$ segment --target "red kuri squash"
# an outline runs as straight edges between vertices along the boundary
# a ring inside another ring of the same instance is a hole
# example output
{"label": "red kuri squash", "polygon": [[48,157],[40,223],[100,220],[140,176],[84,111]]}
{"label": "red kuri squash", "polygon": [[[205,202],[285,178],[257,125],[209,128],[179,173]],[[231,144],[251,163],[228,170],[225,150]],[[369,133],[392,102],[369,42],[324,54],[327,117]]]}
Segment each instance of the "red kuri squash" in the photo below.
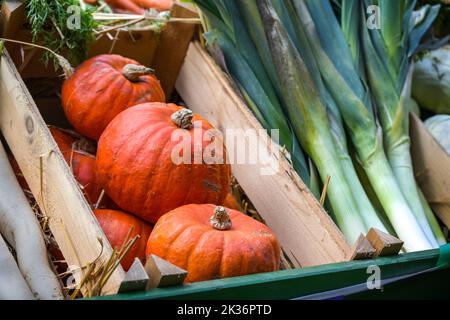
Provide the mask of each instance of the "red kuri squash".
{"label": "red kuri squash", "polygon": [[[172,104],[152,103],[135,106],[123,112],[113,120],[104,132],[98,144],[97,164],[100,180],[106,192],[116,204],[125,210],[139,216],[145,220],[154,223],[164,214],[182,205],[194,203],[222,203],[229,191],[231,178],[230,167],[226,160],[226,151],[220,136],[212,131],[213,127],[204,119],[188,110]],[[205,155],[212,155],[207,161]],[[215,147],[211,149],[211,140]]]}
{"label": "red kuri squash", "polygon": [[103,131],[114,117],[127,108],[144,102],[165,102],[165,95],[159,81],[153,74],[153,70],[140,65],[136,61],[117,55],[100,55],[86,61],[78,67],[73,75],[65,81],[62,90],[62,104],[66,115],[69,121],[78,132],[91,139],[98,140]]}
{"label": "red kuri squash", "polygon": [[[103,190],[100,183],[99,183],[96,166],[95,156],[84,150],[81,145],[86,145],[86,143],[82,143],[83,138],[67,131],[54,127],[50,127],[50,131],[62,153],[65,159],[72,171],[75,178],[78,182],[87,199],[90,204],[96,204]],[[108,202],[108,199],[104,199],[104,203]]]}
{"label": "red kuri squash", "polygon": [[237,211],[211,205],[188,205],[176,209],[162,217],[155,226],[147,244],[147,255],[154,254],[189,272],[185,282],[187,283],[275,271],[279,269],[281,249],[278,241],[270,229],[261,223]]}
{"label": "red kuri squash", "polygon": [[140,236],[133,246],[121,262],[122,267],[127,271],[130,268],[134,261],[135,257],[139,258],[144,264],[146,256],[145,257],[146,244],[152,230],[152,226],[149,224],[134,216],[121,211],[113,210],[95,210],[94,213],[102,229],[113,248],[120,249],[123,245],[130,230],[133,226],[133,230],[130,235],[130,240],[138,235]]}

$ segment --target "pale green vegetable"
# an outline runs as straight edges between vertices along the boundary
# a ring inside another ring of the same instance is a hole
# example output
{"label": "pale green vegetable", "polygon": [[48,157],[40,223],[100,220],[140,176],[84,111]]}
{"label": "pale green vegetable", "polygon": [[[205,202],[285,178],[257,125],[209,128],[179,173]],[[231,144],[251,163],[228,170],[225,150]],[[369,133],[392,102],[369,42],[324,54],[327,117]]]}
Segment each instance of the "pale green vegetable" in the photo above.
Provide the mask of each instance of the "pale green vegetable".
{"label": "pale green vegetable", "polygon": [[323,181],[330,175],[331,181],[328,188],[328,195],[337,223],[349,242],[353,243],[365,229],[364,223],[359,213],[359,209],[349,184],[335,144],[327,114],[327,109],[320,98],[319,93],[305,63],[290,39],[286,30],[283,26],[269,0],[258,0],[257,2],[263,22],[270,51],[280,84],[287,113],[292,122],[293,128],[303,147],[313,160]]}
{"label": "pale green vegetable", "polygon": [[450,156],[450,115],[438,115],[428,119],[425,123],[425,125],[428,130],[432,135],[439,143]]}
{"label": "pale green vegetable", "polygon": [[415,63],[412,90],[412,95],[422,108],[432,111],[438,114],[450,114],[450,44],[444,47],[430,52],[421,59]]}
{"label": "pale green vegetable", "polygon": [[410,0],[393,1],[389,0],[364,0],[364,6],[379,5],[381,14],[381,28],[371,30],[367,28],[362,28],[361,46],[363,49],[368,81],[375,100],[384,136],[384,147],[396,179],[405,198],[426,236],[433,247],[438,247],[437,237],[441,236],[442,232],[439,228],[435,230],[429,223],[422,203],[416,185],[410,151],[411,147],[409,132],[410,99],[411,91],[411,56],[416,50],[423,36],[432,24],[438,14],[439,6],[424,6],[416,17],[413,13],[416,1]]}
{"label": "pale green vegetable", "polygon": [[[373,188],[397,234],[405,243],[405,248],[409,251],[429,249],[437,245],[437,243],[432,245],[416,220],[398,185],[389,163],[386,158],[379,135],[379,130],[374,115],[369,92],[365,83],[361,80],[364,76],[361,72],[360,63],[361,56],[359,52],[360,44],[356,43],[353,47],[347,43],[348,39],[359,39],[358,35],[345,37],[332,10],[330,2],[325,0],[312,0],[308,1],[292,0],[302,23],[300,26],[306,30],[316,60],[323,78],[338,106],[346,125],[347,131],[357,151],[359,159]],[[348,15],[355,24],[361,25],[357,10]],[[346,28],[350,32],[356,32],[359,28]],[[356,7],[346,6],[354,11]]]}

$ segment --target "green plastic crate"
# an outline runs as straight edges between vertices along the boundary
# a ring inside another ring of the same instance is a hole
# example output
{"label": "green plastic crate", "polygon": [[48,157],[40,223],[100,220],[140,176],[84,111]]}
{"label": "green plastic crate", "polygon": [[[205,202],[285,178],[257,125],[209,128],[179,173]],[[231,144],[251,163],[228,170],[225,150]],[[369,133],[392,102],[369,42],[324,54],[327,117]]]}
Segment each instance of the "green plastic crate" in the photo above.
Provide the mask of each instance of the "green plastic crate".
{"label": "green plastic crate", "polygon": [[[365,261],[356,261],[292,270],[288,270],[270,273],[196,283],[177,287],[155,289],[150,291],[102,297],[96,299],[140,300],[163,299],[185,299],[189,300],[230,299],[248,300],[255,299],[334,299],[338,298],[357,299],[388,299],[421,298],[450,299],[450,244],[439,249]],[[380,268],[382,290],[367,290],[367,282],[372,273],[368,273],[368,268],[375,265]]]}

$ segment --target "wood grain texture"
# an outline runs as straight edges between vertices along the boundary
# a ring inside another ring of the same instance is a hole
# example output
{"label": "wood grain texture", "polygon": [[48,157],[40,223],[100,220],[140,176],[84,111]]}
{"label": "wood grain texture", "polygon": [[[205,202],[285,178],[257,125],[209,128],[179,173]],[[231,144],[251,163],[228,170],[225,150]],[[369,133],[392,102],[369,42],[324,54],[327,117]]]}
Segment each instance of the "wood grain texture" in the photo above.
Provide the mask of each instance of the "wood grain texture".
{"label": "wood grain texture", "polygon": [[376,253],[375,249],[364,235],[361,234],[353,246],[347,260],[363,260],[372,259]]}
{"label": "wood grain texture", "polygon": [[[102,253],[99,261],[106,261],[112,253],[112,249],[76,182],[70,170],[51,135],[34,102],[8,54],[5,51],[1,58],[0,77],[0,129],[7,143],[15,157],[42,211],[48,218],[50,228],[69,266],[74,268],[83,267],[92,262]],[[116,293],[125,274],[120,265],[113,274],[104,289],[106,294]],[[99,239],[103,244],[103,252],[100,243]]]}
{"label": "wood grain texture", "polygon": [[[250,145],[247,154],[253,154],[262,150],[269,156],[263,164],[232,165],[233,173],[268,226],[274,231],[287,255],[296,267],[304,267],[344,261],[350,249],[342,234],[329,216],[323,209],[304,184],[285,157],[276,152],[271,152],[271,141],[266,132],[261,133],[262,127],[233,89],[226,76],[198,43],[192,43],[189,49],[175,86],[183,99],[192,110],[209,120],[215,127],[224,132],[228,129],[259,130],[259,137],[257,145]],[[262,171],[269,164],[279,168],[278,173],[274,175],[261,175]],[[229,152],[234,149],[233,145],[245,144],[245,137],[238,138],[236,143],[227,139],[226,143]]]}
{"label": "wood grain texture", "polygon": [[147,286],[149,282],[149,276],[146,271],[142,263],[139,258],[135,258],[134,262],[130,268],[127,272],[125,277],[123,280],[119,289],[119,293],[142,291],[146,290]]}
{"label": "wood grain texture", "polygon": [[147,257],[147,260],[145,265],[145,269],[150,279],[146,289],[149,290],[160,287],[170,287],[180,285],[182,285],[188,274],[186,270],[180,268],[163,259],[158,256],[152,254]]}
{"label": "wood grain texture", "polygon": [[[190,24],[174,22],[175,23],[168,23],[161,34],[157,48],[151,65],[157,72],[157,76],[160,80],[167,97],[169,98],[172,93],[179,71],[182,65],[188,48],[197,26],[194,24]],[[171,11],[171,16],[177,18],[195,18],[199,15],[190,8],[176,2]]]}
{"label": "wood grain texture", "polygon": [[411,130],[412,154],[416,178],[426,198],[429,202],[433,210],[440,219],[450,229],[450,157],[427,130],[421,120],[414,115],[411,118]]}
{"label": "wood grain texture", "polygon": [[375,257],[380,257],[398,255],[402,249],[404,244],[401,240],[379,230],[375,228],[371,228],[368,233],[366,237],[369,242],[374,247],[376,251],[375,253]]}

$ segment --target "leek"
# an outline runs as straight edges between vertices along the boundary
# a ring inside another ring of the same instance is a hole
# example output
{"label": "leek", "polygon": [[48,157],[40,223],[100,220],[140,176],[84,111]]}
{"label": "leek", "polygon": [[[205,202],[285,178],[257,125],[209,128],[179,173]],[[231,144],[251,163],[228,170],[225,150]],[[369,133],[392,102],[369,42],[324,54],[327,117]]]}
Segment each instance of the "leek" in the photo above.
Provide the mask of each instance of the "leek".
{"label": "leek", "polygon": [[[397,234],[405,243],[406,250],[411,251],[429,249],[433,247],[430,243],[416,220],[395,179],[391,168],[384,152],[373,110],[369,93],[365,84],[361,79],[358,57],[358,51],[354,45],[353,53],[340,27],[328,1],[316,0],[307,1],[293,0],[302,25],[306,31],[318,65],[323,78],[338,106],[343,118],[362,165],[373,188]],[[360,22],[356,17],[354,23]]]}
{"label": "leek", "polygon": [[301,27],[301,23],[295,13],[295,6],[289,1],[271,1],[278,4],[278,8],[277,12],[282,12],[281,19],[284,26],[290,26],[295,30],[289,36],[298,40],[292,42],[298,44],[297,50],[305,63],[312,79],[323,103],[326,107],[331,132],[342,167],[347,181],[354,195],[354,199],[359,209],[360,215],[366,226],[366,232],[371,228],[376,228],[387,233],[387,230],[367,196],[357,174],[350,155],[347,143],[347,139],[341,115],[339,111],[338,107],[326,87],[320,74],[319,67],[316,63],[313,52],[310,47],[307,35]]}
{"label": "leek", "polygon": [[[414,21],[413,9],[417,1],[409,0],[396,1],[386,0],[363,0],[366,6],[379,4],[381,13],[381,29],[370,30],[364,27],[361,38],[369,84],[375,100],[384,135],[384,147],[396,179],[408,203],[427,238],[433,247],[439,247],[436,237],[440,237],[442,232],[439,228],[431,228],[438,223],[429,224],[416,184],[410,151],[409,122],[409,105],[411,73],[410,58],[418,46],[421,39],[436,17],[440,6],[422,8],[423,18],[419,21]],[[365,12],[361,10],[363,17]]]}
{"label": "leek", "polygon": [[294,130],[303,147],[313,160],[324,182],[329,175],[332,179],[328,188],[328,197],[338,224],[342,231],[350,242],[354,242],[365,229],[365,225],[361,218],[351,190],[346,179],[332,136],[326,108],[320,98],[306,65],[299,54],[285,29],[282,25],[274,9],[269,0],[258,0],[257,4],[262,18],[269,47],[284,99],[285,107],[292,122]]}

